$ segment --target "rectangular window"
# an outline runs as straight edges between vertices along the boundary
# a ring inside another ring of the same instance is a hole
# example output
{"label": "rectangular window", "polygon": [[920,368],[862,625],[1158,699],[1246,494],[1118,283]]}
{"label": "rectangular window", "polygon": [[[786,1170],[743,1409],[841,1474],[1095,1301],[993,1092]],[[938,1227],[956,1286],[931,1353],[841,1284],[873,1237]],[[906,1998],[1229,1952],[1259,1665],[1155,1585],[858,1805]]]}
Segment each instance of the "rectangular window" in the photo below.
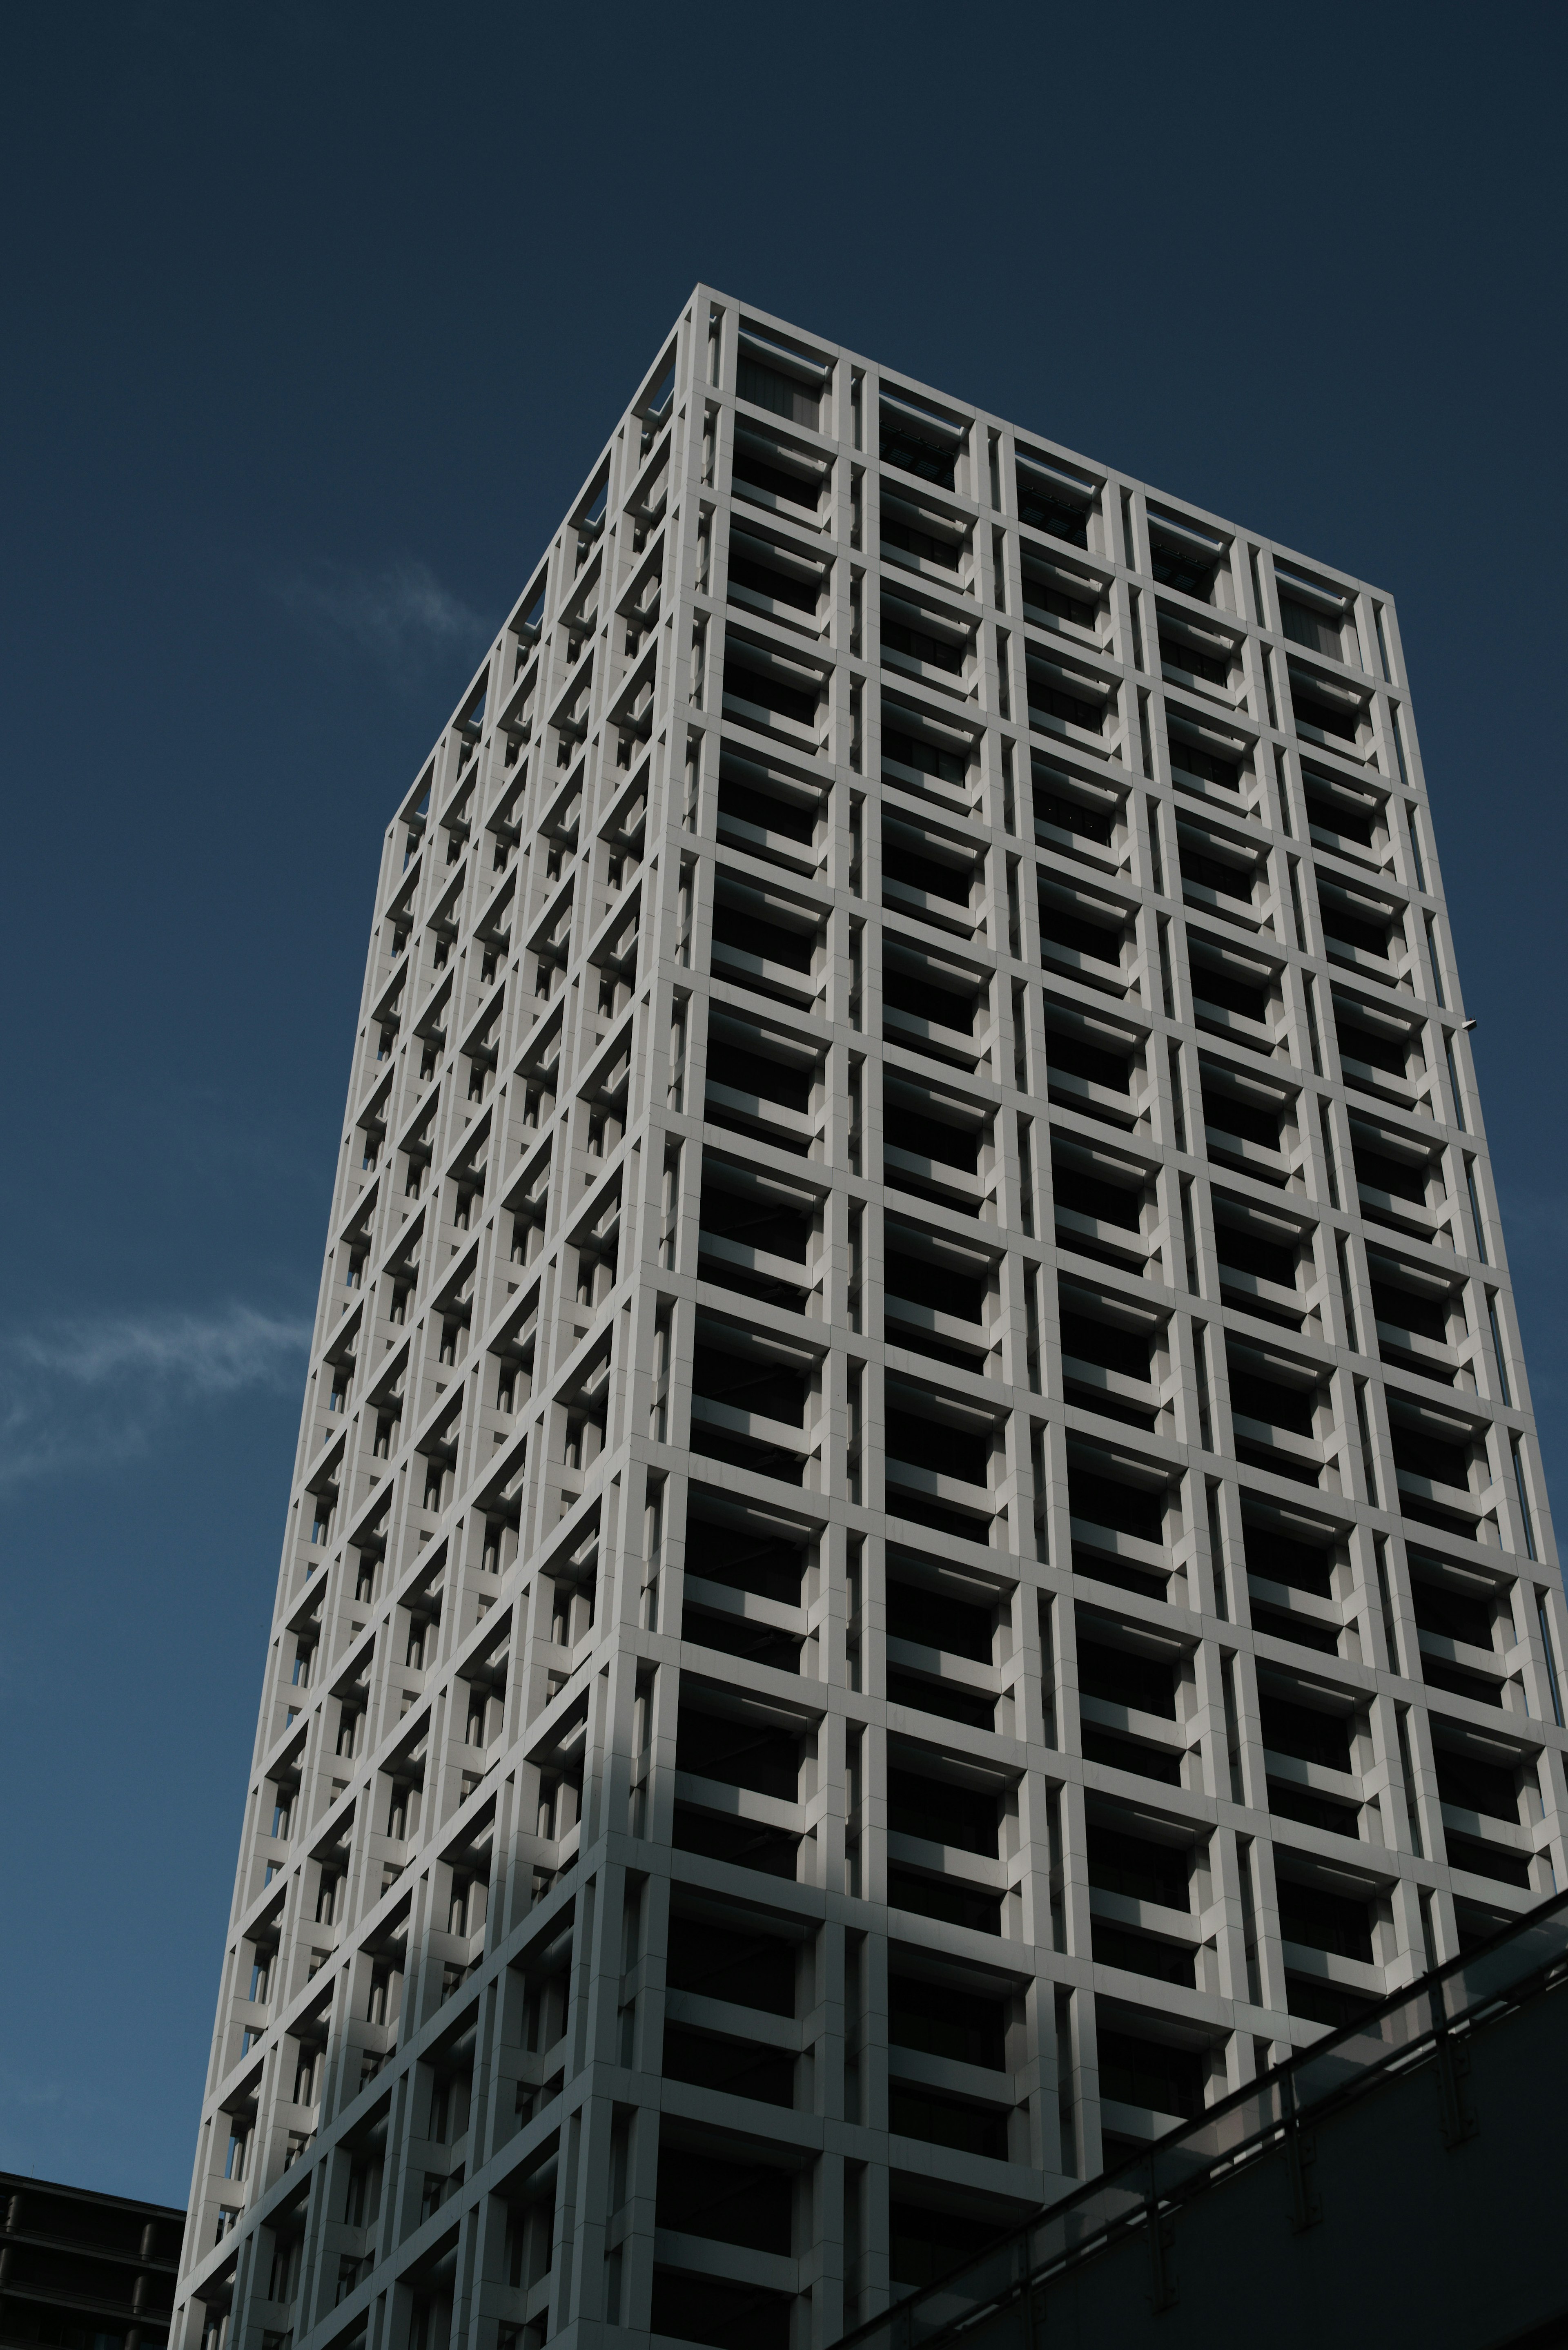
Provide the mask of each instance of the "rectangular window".
{"label": "rectangular window", "polygon": [[1408,789],[1409,784],[1397,706],[1390,703],[1390,715],[1393,738],[1401,783]]}
{"label": "rectangular window", "polygon": [[1484,1228],[1474,1172],[1474,1162],[1467,1158],[1465,1161],[1465,1176],[1478,1253],[1481,1263],[1490,1263],[1486,1243]]}
{"label": "rectangular window", "polygon": [[1495,1295],[1488,1294],[1488,1310],[1495,1357],[1501,1386],[1501,1399],[1506,1406],[1512,1407]]}
{"label": "rectangular window", "polygon": [[1382,612],[1381,608],[1374,607],[1374,616],[1382,672],[1385,681],[1391,681],[1391,674],[1385,636]]}
{"label": "rectangular window", "polygon": [[1538,1555],[1534,1538],[1532,1518],[1527,1492],[1524,1468],[1519,1440],[1511,1437],[1511,1447],[1514,1474],[1520,1504],[1528,1555],[1534,1562]]}
{"label": "rectangular window", "polygon": [[748,356],[742,350],[738,359],[736,387],[738,397],[795,422],[817,430],[820,418],[820,389]]}
{"label": "rectangular window", "polygon": [[1281,612],[1283,634],[1292,640],[1338,660],[1344,658],[1342,625],[1336,620],[1311,610],[1304,605],[1286,596],[1281,596]]}
{"label": "rectangular window", "polygon": [[1542,1643],[1548,1686],[1555,1723],[1560,1727],[1563,1727],[1564,1721],[1552,1641],[1550,1629],[1545,1591],[1537,1590],[1536,1596],[1538,1622]]}

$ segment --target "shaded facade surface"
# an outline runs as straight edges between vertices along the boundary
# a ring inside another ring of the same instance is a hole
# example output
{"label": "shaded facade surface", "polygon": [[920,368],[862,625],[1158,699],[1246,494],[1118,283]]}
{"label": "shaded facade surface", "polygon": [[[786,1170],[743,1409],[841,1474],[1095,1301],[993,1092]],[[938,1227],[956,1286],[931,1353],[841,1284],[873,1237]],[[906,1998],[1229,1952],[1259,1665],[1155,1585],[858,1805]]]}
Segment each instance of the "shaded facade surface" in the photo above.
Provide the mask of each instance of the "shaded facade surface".
{"label": "shaded facade surface", "polygon": [[32,2345],[50,2345],[50,2350],[165,2350],[186,2213],[180,2210],[0,2171],[0,2343],[7,2350],[31,2350]]}
{"label": "shaded facade surface", "polygon": [[1561,2206],[1568,2174],[1551,2093],[1568,2059],[1568,1898],[1561,1897],[1465,1959],[1423,1977],[1373,2015],[1295,2058],[1059,2202],[945,2280],[909,2298],[847,2337],[845,2350],[915,2350],[960,2338],[978,2350],[1077,2350],[1083,2345],[1158,2338],[1173,2345],[1254,2337],[1265,2312],[1269,2339],[1287,2349],[1321,2344],[1351,2317],[1352,2339],[1428,2344],[1435,2350],[1553,2350],[1568,2341],[1568,2278],[1561,2256]]}
{"label": "shaded facade surface", "polygon": [[700,286],[386,831],[184,2251],[178,2341],[501,2349],[610,2330],[763,2350],[830,2343],[991,2236],[1546,1898],[1563,1878],[1563,1601],[1394,605],[1383,592]]}

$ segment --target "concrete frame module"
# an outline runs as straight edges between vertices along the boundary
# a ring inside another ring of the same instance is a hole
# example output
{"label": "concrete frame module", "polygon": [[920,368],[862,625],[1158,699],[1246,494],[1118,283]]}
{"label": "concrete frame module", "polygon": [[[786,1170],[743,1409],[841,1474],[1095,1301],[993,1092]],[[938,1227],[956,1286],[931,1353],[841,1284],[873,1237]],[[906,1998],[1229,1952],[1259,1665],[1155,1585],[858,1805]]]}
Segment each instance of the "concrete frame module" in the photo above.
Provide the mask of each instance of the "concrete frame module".
{"label": "concrete frame module", "polygon": [[1564,1879],[1563,1604],[1393,601],[1379,590],[700,286],[386,832],[179,2291],[178,2350],[365,2344],[368,2350],[527,2350],[623,2333],[763,2350],[825,2345],[1043,2203],[1542,1898]]}

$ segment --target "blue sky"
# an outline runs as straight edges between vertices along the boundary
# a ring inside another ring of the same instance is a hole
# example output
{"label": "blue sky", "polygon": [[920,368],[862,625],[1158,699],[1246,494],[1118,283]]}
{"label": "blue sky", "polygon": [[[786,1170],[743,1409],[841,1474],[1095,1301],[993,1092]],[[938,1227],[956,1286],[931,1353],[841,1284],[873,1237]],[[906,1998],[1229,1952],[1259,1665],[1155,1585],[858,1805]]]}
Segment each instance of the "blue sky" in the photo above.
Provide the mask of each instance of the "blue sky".
{"label": "blue sky", "polygon": [[3,567],[6,1131],[0,1164],[0,1762],[8,1796],[0,1993],[0,2167],[184,2201],[381,827],[692,283],[701,277],[1385,586],[1397,598],[1546,1455],[1563,1492],[1568,1223],[1563,1191],[1562,726],[1551,715],[1563,622],[1561,10],[1163,8],[854,6],[834,13],[265,5],[11,10],[0,36]]}

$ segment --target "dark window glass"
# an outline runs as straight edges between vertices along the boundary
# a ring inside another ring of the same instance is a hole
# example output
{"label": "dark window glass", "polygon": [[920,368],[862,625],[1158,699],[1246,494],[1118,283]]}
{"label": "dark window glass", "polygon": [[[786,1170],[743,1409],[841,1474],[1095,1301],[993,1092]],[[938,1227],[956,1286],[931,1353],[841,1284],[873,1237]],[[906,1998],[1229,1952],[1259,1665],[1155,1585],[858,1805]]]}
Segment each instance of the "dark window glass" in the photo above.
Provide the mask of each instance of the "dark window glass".
{"label": "dark window glass", "polygon": [[1085,549],[1088,543],[1088,509],[1054,494],[1019,469],[1017,476],[1020,517],[1026,525]]}
{"label": "dark window glass", "polygon": [[716,941],[802,972],[811,972],[815,943],[812,932],[790,929],[763,920],[736,905],[721,901],[714,908],[712,935]]}
{"label": "dark window glass", "polygon": [[911,1155],[973,1173],[977,1164],[980,1136],[978,1129],[954,1126],[894,1102],[885,1107],[884,1134],[887,1145]]}
{"label": "dark window glass", "polygon": [[882,624],[883,646],[949,673],[958,673],[962,668],[963,651],[960,646],[885,616]]}
{"label": "dark window glass", "polygon": [[785,2107],[793,2105],[794,2058],[772,2048],[722,2038],[666,2024],[663,2040],[662,2070],[665,2077]]}
{"label": "dark window glass", "polygon": [[966,771],[964,761],[954,754],[941,749],[923,738],[884,727],[882,736],[883,756],[916,771],[954,784],[963,784]]}
{"label": "dark window glass", "polygon": [[[1434,1584],[1415,1577],[1411,1587],[1416,1622],[1421,1630],[1486,1649],[1493,1648],[1491,1610],[1482,1599],[1448,1586]],[[1514,1816],[1512,1808],[1504,1816]]]}
{"label": "dark window glass", "polygon": [[1079,801],[1036,789],[1033,794],[1033,810],[1036,823],[1053,826],[1058,829],[1109,846],[1113,836],[1113,820],[1109,814],[1091,807]]}
{"label": "dark window glass", "polygon": [[729,564],[729,582],[801,610],[814,613],[817,603],[817,588],[813,583],[782,572],[749,557],[732,554]]}
{"label": "dark window glass", "polygon": [[1325,1598],[1332,1596],[1333,1554],[1329,1551],[1248,1523],[1242,1527],[1247,1573]]}
{"label": "dark window glass", "polygon": [[656,2220],[658,2227],[773,2253],[788,2254],[791,2249],[792,2178],[788,2170],[742,2161],[734,2151],[708,2157],[685,2148],[662,2147],[659,2162]]}
{"label": "dark window glass", "polygon": [[1097,2034],[1101,2097],[1193,2119],[1203,2110],[1204,2063],[1198,2052],[1171,2047],[1102,2028]]}
{"label": "dark window glass", "polygon": [[983,1314],[984,1283],[979,1276],[902,1253],[890,1243],[885,1264],[885,1282],[888,1294],[978,1325]]}
{"label": "dark window glass", "polygon": [[1127,1055],[1093,1045],[1080,1035],[1053,1029],[1049,1030],[1046,1042],[1049,1066],[1125,1095],[1129,1092],[1131,1062]]}
{"label": "dark window glass", "polygon": [[889,1409],[887,1414],[887,1450],[890,1458],[978,1486],[987,1483],[992,1446],[987,1435],[947,1425],[905,1410]]}
{"label": "dark window glass", "polygon": [[933,2282],[993,2241],[1000,2229],[989,2220],[896,2201],[890,2206],[890,2275],[903,2288]]}
{"label": "dark window glass", "polygon": [[1180,1758],[1177,1752],[1116,1734],[1086,1721],[1082,1726],[1081,1740],[1085,1758],[1106,1767],[1125,1771],[1162,1784],[1181,1785]]}
{"label": "dark window glass", "polygon": [[1354,1147],[1354,1161],[1358,1183],[1369,1190],[1425,1206],[1427,1194],[1427,1175],[1425,1167],[1377,1152],[1357,1143]]}
{"label": "dark window glass", "polygon": [[925,857],[896,842],[884,839],[882,856],[883,876],[923,893],[959,905],[968,906],[973,879],[973,870]]}
{"label": "dark window glass", "polygon": [[727,816],[805,844],[813,842],[817,816],[812,808],[776,797],[746,785],[722,772],[719,785],[719,810],[722,818]]}
{"label": "dark window glass", "polygon": [[1498,1846],[1461,1835],[1449,1829],[1445,1837],[1450,1866],[1527,1891],[1532,1886],[1531,1866],[1523,1855],[1501,1850]]}
{"label": "dark window glass", "polygon": [[1314,1978],[1305,1978],[1287,1971],[1286,1980],[1288,2011],[1293,2016],[1320,2023],[1335,2032],[1354,2027],[1373,2011],[1376,2002]]}
{"label": "dark window glass", "polygon": [[1154,1980],[1193,1987],[1195,1981],[1195,1953],[1182,1945],[1167,1943],[1148,1935],[1114,1926],[1096,1918],[1091,1924],[1092,1953],[1096,1962],[1131,1971]]}
{"label": "dark window glass", "polygon": [[732,1589],[750,1591],[793,1607],[799,1605],[805,1561],[803,1549],[775,1537],[763,1535],[749,1524],[733,1525],[689,1516],[686,1538],[686,1572]]}
{"label": "dark window glass", "polygon": [[888,1636],[989,1665],[992,1658],[992,1611],[918,1585],[890,1579],[888,1587]]}
{"label": "dark window glass", "polygon": [[733,481],[748,485],[815,513],[820,498],[820,483],[815,479],[806,479],[769,463],[744,448],[737,447],[732,457],[732,473]]}
{"label": "dark window glass", "polygon": [[742,355],[738,361],[736,388],[739,397],[794,421],[816,429],[820,413],[820,390]]}
{"label": "dark window glass", "polygon": [[1080,1637],[1077,1648],[1080,1693],[1094,1699],[1172,1720],[1176,1718],[1176,1687],[1173,1665],[1168,1660]]}
{"label": "dark window glass", "polygon": [[1297,723],[1309,725],[1322,733],[1354,743],[1357,740],[1358,725],[1356,714],[1343,706],[1312,698],[1298,685],[1292,683],[1292,701]]}
{"label": "dark window glass", "polygon": [[1027,682],[1028,700],[1032,719],[1038,713],[1044,713],[1097,734],[1103,733],[1106,705],[1083,699],[1032,675]]}
{"label": "dark window glass", "polygon": [[1306,792],[1306,806],[1310,825],[1370,847],[1374,839],[1373,812],[1369,807],[1364,812],[1344,799],[1313,792],[1309,782]]}
{"label": "dark window glass", "polygon": [[1146,1333],[1124,1329],[1089,1315],[1064,1309],[1060,1319],[1063,1354],[1144,1382],[1149,1378],[1149,1341]]}
{"label": "dark window glass", "polygon": [[1234,1095],[1204,1086],[1201,1097],[1205,1124],[1220,1132],[1272,1149],[1279,1149],[1280,1112],[1238,1099]]}
{"label": "dark window glass", "polygon": [[1173,768],[1225,789],[1240,792],[1239,771],[1234,763],[1221,759],[1173,733],[1168,740]]}
{"label": "dark window glass", "polygon": [[887,1675],[887,1692],[889,1701],[990,1731],[994,1729],[994,1700],[941,1680],[891,1669]]}
{"label": "dark window glass", "polygon": [[1363,1027],[1344,1018],[1336,1018],[1336,1034],[1342,1056],[1403,1078],[1407,1076],[1408,1046],[1403,1040]]}
{"label": "dark window glass", "polygon": [[1137,1232],[1141,1224],[1141,1195],[1138,1191],[1093,1176],[1070,1166],[1054,1162],[1053,1187],[1056,1206],[1124,1230]]}
{"label": "dark window glass", "polygon": [[1436,1747],[1435,1759],[1440,1800],[1449,1805],[1517,1825],[1519,1805],[1513,1770],[1491,1764],[1450,1749]]}
{"label": "dark window glass", "polygon": [[677,1850],[694,1853],[790,1880],[796,1877],[799,1838],[793,1833],[752,1822],[704,1811],[679,1801],[674,1807],[673,1845]]}
{"label": "dark window glass", "polygon": [[1414,1476],[1461,1488],[1469,1486],[1467,1451],[1460,1445],[1395,1419],[1389,1428],[1396,1468]]}
{"label": "dark window glass", "polygon": [[1122,931],[1104,926],[1070,912],[1055,899],[1042,896],[1040,906],[1041,929],[1044,941],[1109,965],[1119,965],[1122,939]]}
{"label": "dark window glass", "polygon": [[1069,1467],[1069,1503],[1072,1516],[1158,1545],[1164,1534],[1165,1496],[1162,1490],[1132,1485],[1084,1470],[1075,1464]]}
{"label": "dark window glass", "polygon": [[743,1094],[753,1095],[802,1113],[809,1108],[812,1081],[810,1073],[714,1038],[708,1046],[707,1080]]}
{"label": "dark window glass", "polygon": [[1189,547],[1151,529],[1151,569],[1157,581],[1203,602],[1210,602],[1218,559]]}
{"label": "dark window glass", "polygon": [[1185,880],[1242,902],[1251,903],[1254,879],[1251,871],[1204,854],[1183,842],[1179,847],[1180,868]]}
{"label": "dark window glass", "polygon": [[1446,1345],[1449,1340],[1449,1309],[1446,1300],[1419,1295],[1406,1288],[1373,1279],[1370,1285],[1376,1320]]}
{"label": "dark window glass", "polygon": [[1284,1939],[1366,1963],[1373,1962],[1373,1949],[1367,1908],[1365,1903],[1281,1877],[1276,1879],[1282,1936]]}
{"label": "dark window glass", "polygon": [[919,1775],[904,1770],[890,1769],[888,1777],[888,1824],[891,1833],[909,1835],[976,1854],[996,1856],[998,1837],[998,1801],[993,1794]]}
{"label": "dark window glass", "polygon": [[951,447],[919,434],[906,427],[883,425],[880,439],[881,460],[950,491],[954,487],[954,453]]}
{"label": "dark window glass", "polygon": [[880,542],[918,558],[931,562],[949,570],[957,570],[960,549],[955,543],[929,534],[898,521],[884,514],[879,524]]}
{"label": "dark window glass", "polygon": [[1088,1882],[1095,1888],[1184,1911],[1189,1908],[1188,1850],[1110,1829],[1091,1821],[1088,1827],[1087,1857]]}
{"label": "dark window glass", "polygon": [[1222,687],[1229,683],[1229,664],[1222,660],[1204,652],[1188,640],[1162,632],[1158,638],[1162,662],[1187,673]]}
{"label": "dark window glass", "polygon": [[726,659],[723,684],[724,693],[808,726],[816,723],[817,695],[793,685],[774,672],[756,670]]}
{"label": "dark window glass", "polygon": [[888,1870],[888,1903],[891,1908],[993,1935],[1000,1935],[1000,1897],[953,1880],[928,1877],[920,1872],[893,1865]]}
{"label": "dark window glass", "polygon": [[1216,1222],[1216,1253],[1220,1264],[1288,1288],[1295,1287],[1296,1257],[1291,1248],[1268,1240],[1248,1229]]}
{"label": "dark window glass", "polygon": [[796,1799],[800,1762],[795,1741],[790,1735],[751,1719],[735,1719],[692,1712],[682,1707],[678,1719],[677,1769],[791,1803]]}
{"label": "dark window glass", "polygon": [[1343,901],[1325,893],[1320,893],[1320,915],[1325,935],[1338,941],[1386,961],[1389,951],[1389,931],[1387,925],[1358,917],[1348,910]]}
{"label": "dark window glass", "polygon": [[1356,1840],[1359,1835],[1359,1807],[1334,1802],[1293,1783],[1269,1779],[1267,1783],[1268,1806],[1270,1813]]}
{"label": "dark window glass", "polygon": [[[1254,1626],[1260,1631],[1323,1654],[1338,1655],[1338,1636],[1330,1627],[1315,1623],[1287,1608],[1277,1608],[1254,1600],[1251,1611]],[[1241,1458],[1251,1458],[1250,1450],[1243,1449]]]}
{"label": "dark window glass", "polygon": [[884,972],[884,1003],[914,1017],[967,1035],[972,1035],[976,1000],[924,980],[895,964],[888,964]]}
{"label": "dark window glass", "polygon": [[699,1342],[693,1353],[692,1392],[743,1412],[753,1413],[798,1427],[804,1422],[805,1383],[801,1376],[783,1366],[729,1354]]}
{"label": "dark window glass", "polygon": [[894,1975],[890,1979],[888,2035],[890,2043],[992,2070],[1005,2070],[1005,2010],[1001,2002],[964,1992],[949,1984]]}
{"label": "dark window glass", "polygon": [[1313,1436],[1315,1388],[1298,1388],[1238,1369],[1231,1369],[1229,1379],[1232,1409],[1238,1415],[1305,1437]]}
{"label": "dark window glass", "polygon": [[1072,597],[1057,588],[1025,572],[1023,580],[1023,598],[1026,611],[1038,609],[1086,629],[1094,629],[1096,608],[1092,604]]}
{"label": "dark window glass", "polygon": [[1002,2161],[1007,2158],[1006,2115],[991,2107],[973,2106],[896,2084],[889,2085],[889,2127],[891,2132]]}
{"label": "dark window glass", "polygon": [[708,2350],[789,2350],[792,2303],[788,2295],[658,2267],[653,2271],[651,2328],[658,2334],[710,2346]]}
{"label": "dark window glass", "polygon": [[1343,658],[1343,639],[1339,624],[1317,614],[1295,600],[1282,597],[1281,608],[1283,631],[1287,638],[1317,652],[1326,654],[1337,660]]}
{"label": "dark window glass", "polygon": [[1327,1712],[1282,1698],[1266,1690],[1259,1692],[1262,1740],[1265,1747],[1276,1752],[1344,1773],[1351,1771],[1351,1722],[1347,1716]]}
{"label": "dark window glass", "polygon": [[731,1190],[705,1175],[701,1196],[700,1229],[766,1253],[781,1255],[798,1263],[805,1258],[810,1232],[810,1219],[761,1193],[748,1190]]}

